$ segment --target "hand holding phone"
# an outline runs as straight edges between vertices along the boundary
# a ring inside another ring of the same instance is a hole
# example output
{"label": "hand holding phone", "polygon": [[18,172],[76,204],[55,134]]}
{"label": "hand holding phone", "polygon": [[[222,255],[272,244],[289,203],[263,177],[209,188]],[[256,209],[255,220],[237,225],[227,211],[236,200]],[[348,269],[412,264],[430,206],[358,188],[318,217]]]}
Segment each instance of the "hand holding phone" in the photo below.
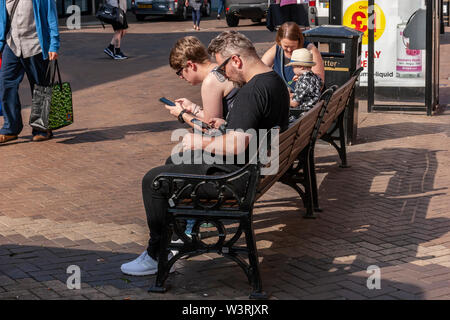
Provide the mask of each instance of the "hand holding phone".
{"label": "hand holding phone", "polygon": [[172,101],[164,97],[162,97],[158,100],[161,102],[167,105],[171,106],[175,106],[175,103]]}
{"label": "hand holding phone", "polygon": [[193,124],[200,126],[203,129],[209,129],[211,128],[210,125],[198,119],[195,118],[191,119],[191,121]]}

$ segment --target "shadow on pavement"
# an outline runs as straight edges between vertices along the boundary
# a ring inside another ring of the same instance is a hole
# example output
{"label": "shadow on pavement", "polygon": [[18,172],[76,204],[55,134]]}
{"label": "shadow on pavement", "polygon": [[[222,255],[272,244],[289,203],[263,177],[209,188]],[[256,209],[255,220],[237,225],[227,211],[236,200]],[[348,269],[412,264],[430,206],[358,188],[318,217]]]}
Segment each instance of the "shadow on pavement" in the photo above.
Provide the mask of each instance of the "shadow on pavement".
{"label": "shadow on pavement", "polygon": [[[0,262],[0,299],[4,300],[9,299],[117,299],[123,300],[136,299],[245,299],[252,290],[241,269],[234,263],[220,256],[202,261],[188,259],[178,263],[176,272],[170,275],[167,281],[168,292],[164,294],[147,293],[148,288],[155,282],[155,275],[138,277],[125,275],[120,271],[120,264],[136,258],[136,254],[121,251],[83,250],[72,248],[20,245],[0,245]],[[306,299],[319,299],[318,294],[324,295],[322,299],[329,297],[344,299],[358,299],[357,294],[351,297],[344,290],[364,290],[369,298],[405,289],[418,293],[415,299],[420,299],[421,289],[413,284],[394,281],[381,281],[381,290],[367,290],[367,277],[352,276],[348,273],[362,271],[360,267],[356,265],[337,271],[326,270],[323,260],[317,270],[311,269],[319,261],[308,256],[291,260],[284,257],[275,260],[270,256],[266,257],[261,249],[262,262],[261,267],[264,289],[275,298],[280,291],[285,289],[284,285],[291,277],[297,279],[295,283],[290,282],[298,287],[291,294],[291,298]],[[76,266],[80,268],[81,290],[68,290],[67,283],[75,284],[72,277],[74,271],[68,271],[69,266]],[[342,287],[332,295],[326,289],[336,276],[343,277]],[[335,265],[331,263],[329,269]]]}
{"label": "shadow on pavement", "polygon": [[154,132],[162,132],[170,130],[174,130],[180,128],[179,122],[175,121],[164,121],[160,122],[154,122],[111,127],[85,129],[67,130],[62,131],[61,134],[55,132],[55,138],[58,139],[66,139],[65,140],[58,142],[64,144],[74,144],[105,141],[112,140],[118,140],[123,139],[126,135],[130,135]]}
{"label": "shadow on pavement", "polygon": [[445,124],[429,123],[402,122],[404,123],[384,124],[359,128],[358,131],[357,143],[367,143],[386,140],[417,136],[429,134],[435,134],[443,132],[450,136],[450,126]]}
{"label": "shadow on pavement", "polygon": [[[259,234],[256,238],[272,241],[271,249],[292,247],[293,263],[300,261],[301,269],[311,272],[311,280],[321,282],[319,275],[330,271],[335,275],[342,275],[344,282],[351,270],[364,270],[370,265],[376,265],[382,268],[397,268],[401,279],[402,269],[407,279],[415,271],[417,277],[425,278],[427,273],[434,267],[441,268],[444,275],[450,273],[450,268],[439,265],[440,251],[446,248],[435,244],[436,249],[427,251],[429,247],[433,247],[433,240],[438,239],[450,232],[450,219],[438,216],[448,213],[445,208],[434,210],[434,217],[427,217],[430,213],[430,203],[433,198],[439,199],[448,188],[435,188],[434,184],[438,163],[436,156],[439,151],[423,149],[401,148],[389,148],[376,151],[350,152],[348,157],[351,168],[343,169],[336,164],[337,155],[317,158],[317,175],[326,175],[319,187],[319,204],[323,210],[315,220],[302,220],[300,214],[304,211],[301,200],[297,197],[259,201],[255,207],[263,212],[254,216],[255,229],[265,229],[278,224],[284,236],[278,236],[268,233]],[[423,261],[423,268],[409,262]],[[276,214],[273,209],[280,207],[286,210]],[[420,287],[424,283],[415,282],[413,278],[411,282]],[[340,264],[335,261],[345,261]],[[310,281],[307,277],[303,281]]]}
{"label": "shadow on pavement", "polygon": [[[450,274],[450,269],[439,264],[437,252],[429,242],[450,232],[450,219],[442,217],[427,217],[431,199],[440,196],[440,188],[433,188],[438,163],[436,157],[438,151],[406,148],[389,148],[375,151],[349,153],[351,168],[341,169],[334,163],[338,156],[320,157],[317,163],[318,171],[325,175],[319,190],[320,204],[324,210],[316,220],[302,220],[298,207],[303,205],[297,197],[258,201],[255,208],[254,223],[256,238],[260,246],[261,268],[264,289],[275,297],[283,299],[287,295],[301,299],[424,299],[426,290],[423,278],[439,274]],[[135,258],[144,248],[135,243],[119,245],[113,242],[97,243],[88,240],[76,241],[80,245],[92,248],[79,250],[65,243],[74,241],[64,238],[50,240],[38,235],[27,240],[42,245],[0,245],[0,271],[12,285],[1,285],[7,292],[0,293],[0,297],[8,297],[8,293],[14,289],[14,279],[28,279],[28,286],[37,286],[45,294],[53,293],[57,299],[78,293],[64,288],[68,275],[65,271],[69,265],[78,265],[82,271],[82,282],[89,298],[106,298],[113,292],[120,298],[120,289],[136,298],[158,299],[162,296],[146,293],[147,288],[154,282],[154,276],[140,277],[125,276],[120,271],[121,264]],[[179,261],[179,269],[167,279],[171,290],[163,297],[178,299],[204,299],[246,297],[251,290],[241,269],[231,261],[213,254]],[[368,290],[366,284],[369,275],[366,271],[369,265],[376,265],[382,269],[382,290]],[[49,243],[60,244],[61,248],[53,248]],[[429,265],[418,266],[416,261],[422,261]],[[423,251],[424,242],[429,250]],[[47,289],[53,285],[60,289]],[[92,290],[99,294],[93,295]]]}

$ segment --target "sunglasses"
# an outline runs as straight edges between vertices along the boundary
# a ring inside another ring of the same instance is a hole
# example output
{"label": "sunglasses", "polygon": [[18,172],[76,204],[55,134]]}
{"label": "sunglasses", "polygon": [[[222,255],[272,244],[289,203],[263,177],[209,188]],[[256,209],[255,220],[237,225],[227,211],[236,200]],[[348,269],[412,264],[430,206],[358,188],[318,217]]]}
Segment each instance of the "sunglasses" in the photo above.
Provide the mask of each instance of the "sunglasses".
{"label": "sunglasses", "polygon": [[182,75],[182,73],[184,69],[184,67],[180,68],[177,72],[176,70],[176,75],[179,77],[183,76]]}
{"label": "sunglasses", "polygon": [[[234,56],[232,55],[223,61],[223,63],[216,67],[214,70],[218,79],[220,82],[224,82],[227,78],[225,68],[227,64],[231,59]],[[233,55],[238,57],[240,56],[238,55]]]}

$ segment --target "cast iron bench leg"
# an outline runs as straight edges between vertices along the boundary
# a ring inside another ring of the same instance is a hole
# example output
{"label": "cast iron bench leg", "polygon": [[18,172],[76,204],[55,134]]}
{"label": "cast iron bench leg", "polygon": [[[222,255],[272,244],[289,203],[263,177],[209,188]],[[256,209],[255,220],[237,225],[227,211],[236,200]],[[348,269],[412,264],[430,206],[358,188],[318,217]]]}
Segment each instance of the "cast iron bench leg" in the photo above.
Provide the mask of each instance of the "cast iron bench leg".
{"label": "cast iron bench leg", "polygon": [[[163,227],[161,235],[160,244],[160,249],[158,261],[158,269],[156,278],[154,286],[149,288],[148,292],[161,293],[165,293],[167,290],[164,284],[168,277],[170,268],[168,261],[168,250],[167,250],[169,242],[171,238],[171,232],[169,232],[170,227],[167,223],[163,223]],[[167,218],[167,212],[166,215]]]}
{"label": "cast iron bench leg", "polygon": [[309,149],[307,153],[304,157],[303,166],[303,170],[305,183],[304,188],[305,186],[305,193],[304,191],[305,196],[306,208],[306,212],[304,216],[303,217],[307,219],[315,219],[313,200],[311,169],[311,163],[310,159],[311,159],[310,151]]}
{"label": "cast iron bench leg", "polygon": [[262,283],[259,270],[259,264],[256,245],[254,237],[254,233],[251,218],[251,216],[248,216],[242,219],[243,228],[245,233],[246,242],[248,251],[248,255],[250,267],[249,273],[250,273],[251,284],[253,287],[253,291],[248,298],[252,299],[268,299],[267,295],[262,289]]}
{"label": "cast iron bench leg", "polygon": [[338,119],[339,131],[340,148],[338,149],[337,149],[341,160],[341,164],[340,167],[343,168],[349,168],[350,166],[349,167],[347,163],[346,150],[346,143],[344,127],[344,120],[345,112],[342,112]]}
{"label": "cast iron bench leg", "polygon": [[310,168],[311,188],[312,198],[314,211],[317,212],[322,212],[323,210],[319,207],[318,196],[317,181],[315,168],[314,153],[314,147],[310,152]]}

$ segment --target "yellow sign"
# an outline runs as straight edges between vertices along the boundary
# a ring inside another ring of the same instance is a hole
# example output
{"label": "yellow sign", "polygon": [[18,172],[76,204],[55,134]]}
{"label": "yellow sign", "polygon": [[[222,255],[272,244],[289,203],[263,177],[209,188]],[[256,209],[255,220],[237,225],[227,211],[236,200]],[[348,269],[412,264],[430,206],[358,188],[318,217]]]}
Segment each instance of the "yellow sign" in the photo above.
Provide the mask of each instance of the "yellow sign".
{"label": "yellow sign", "polygon": [[[358,1],[349,6],[345,12],[343,18],[343,25],[355,29],[364,33],[362,41],[362,44],[367,45],[368,43],[368,1]],[[382,9],[375,3],[374,12],[374,17],[373,21],[374,25],[374,40],[377,41],[383,34],[385,30],[386,24],[386,18],[384,13]]]}

